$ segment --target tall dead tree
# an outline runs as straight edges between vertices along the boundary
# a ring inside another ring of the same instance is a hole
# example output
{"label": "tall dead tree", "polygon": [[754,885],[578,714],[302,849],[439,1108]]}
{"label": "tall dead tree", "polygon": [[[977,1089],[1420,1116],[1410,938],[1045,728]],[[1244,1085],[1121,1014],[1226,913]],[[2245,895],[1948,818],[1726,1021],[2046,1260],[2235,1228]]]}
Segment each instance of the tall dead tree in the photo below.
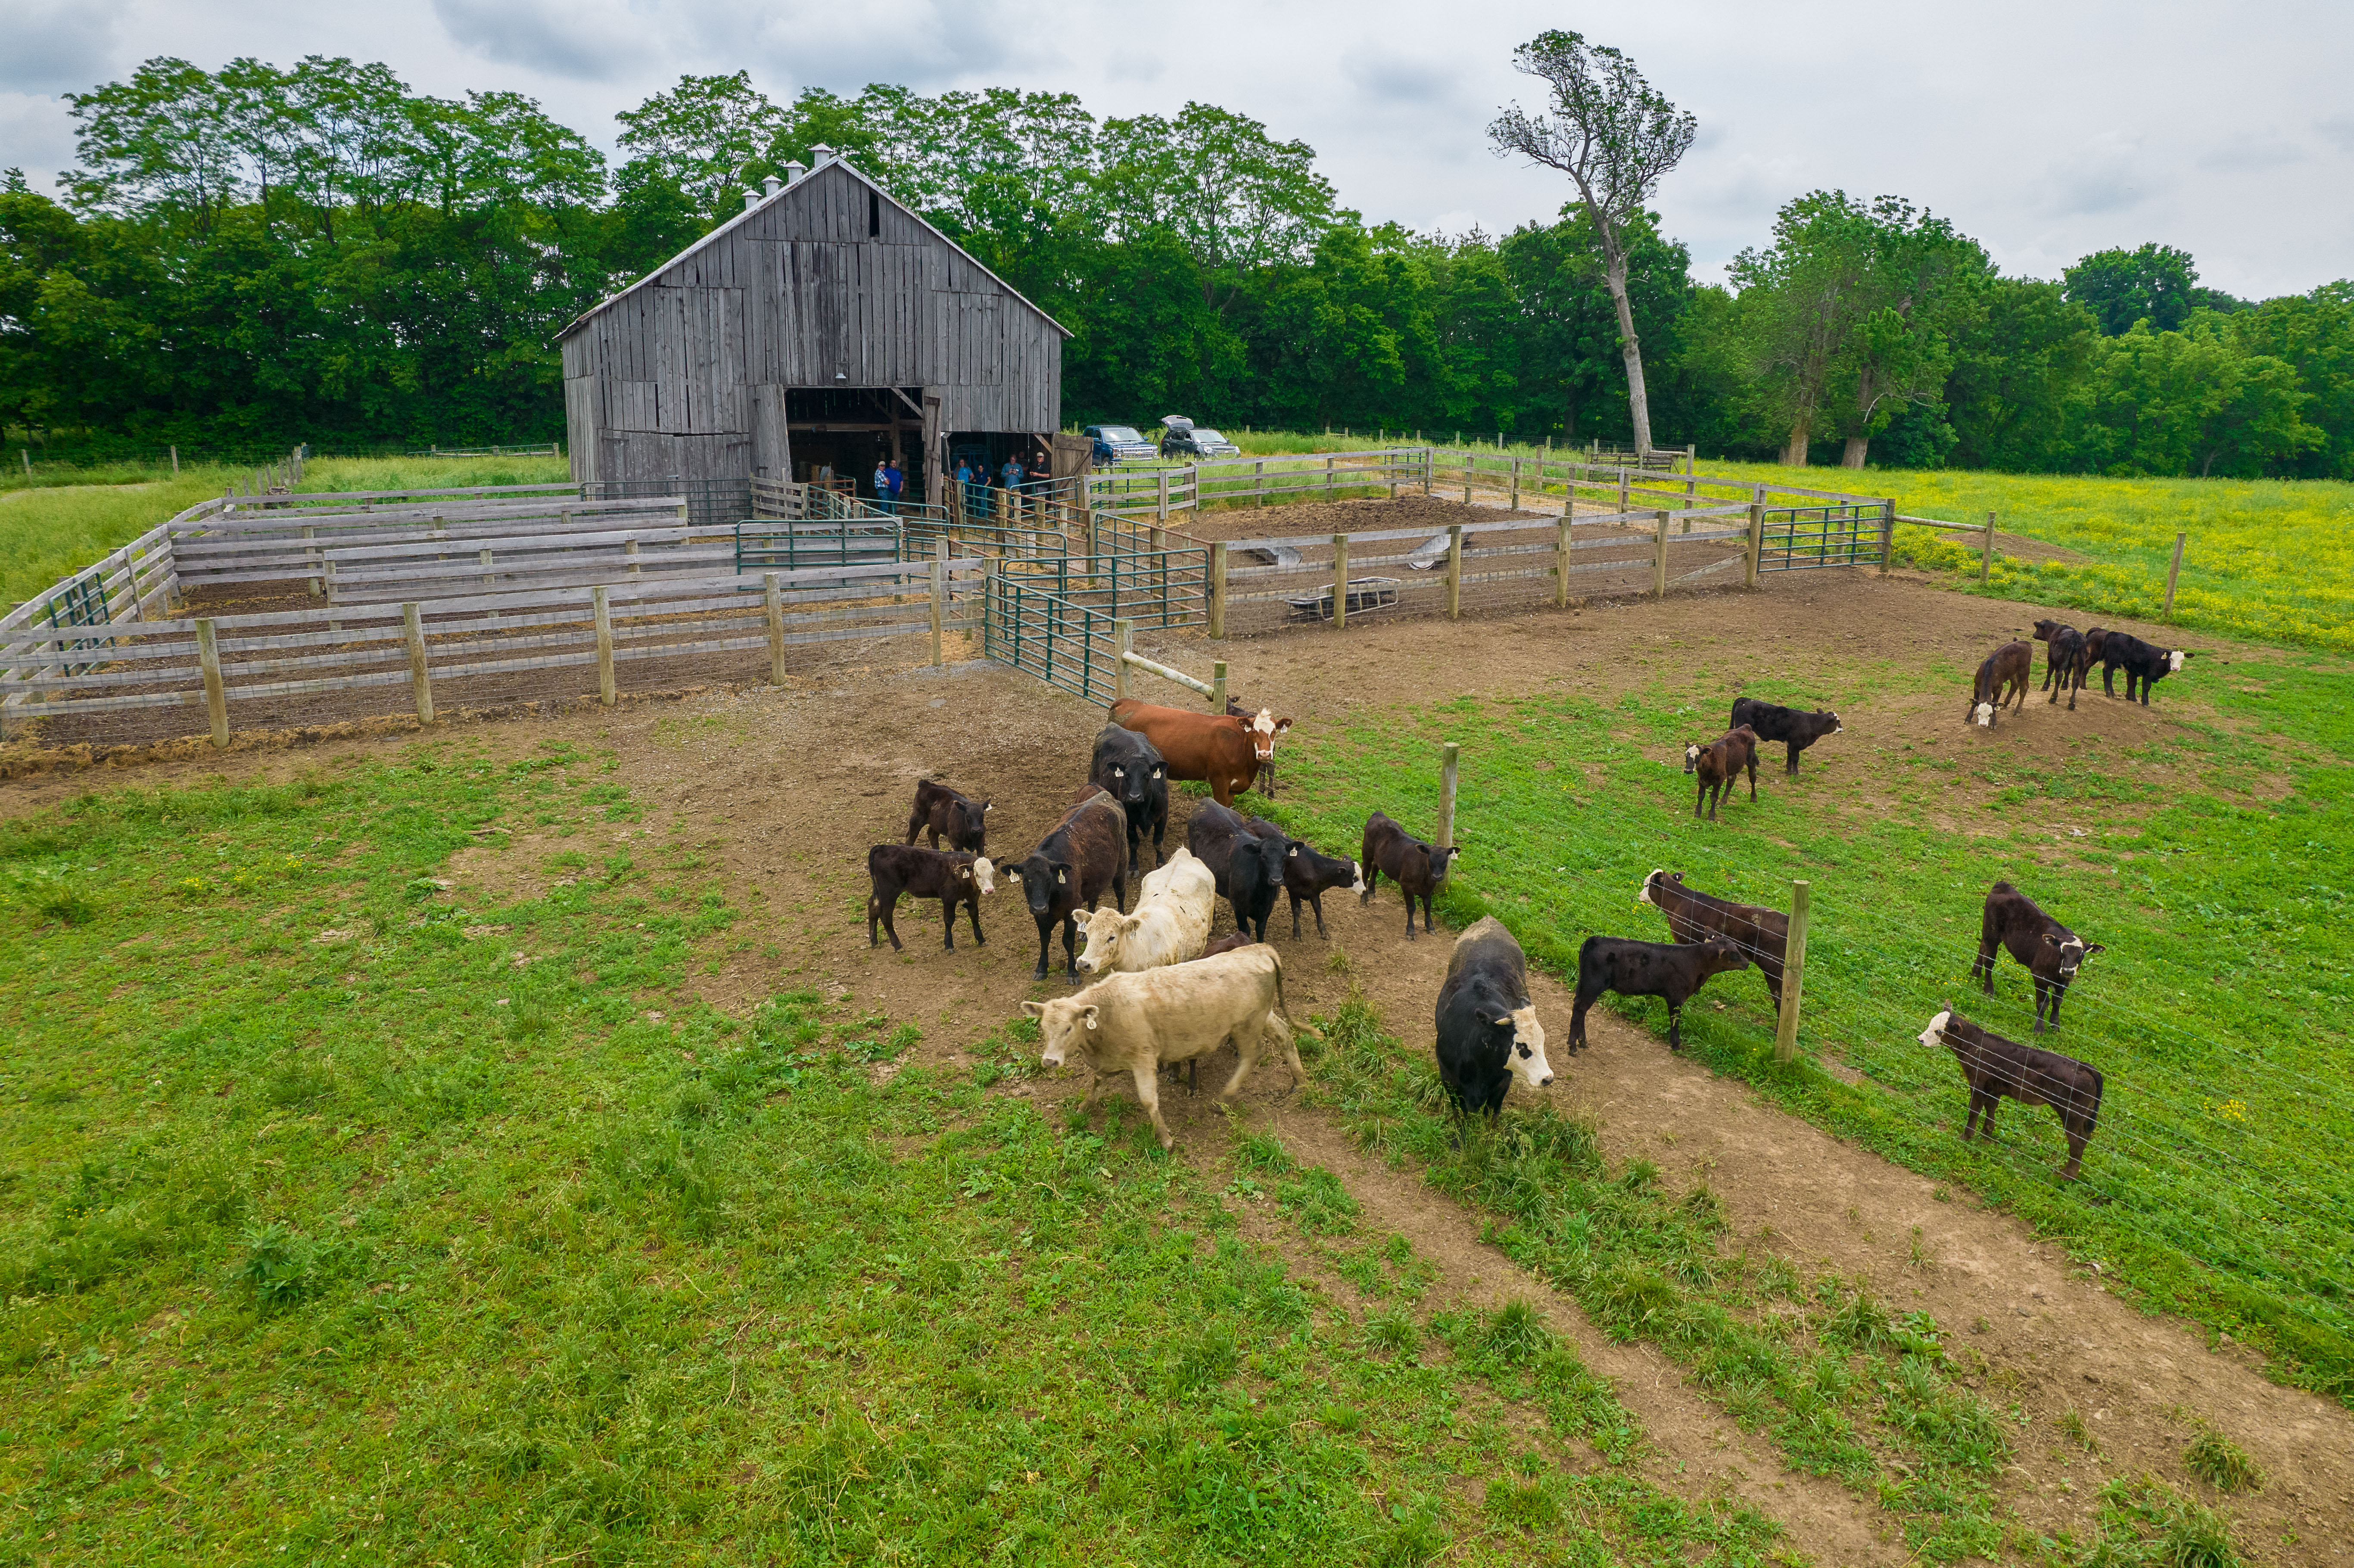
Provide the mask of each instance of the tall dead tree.
{"label": "tall dead tree", "polygon": [[1515,69],[1545,81],[1552,90],[1551,113],[1528,114],[1516,106],[1504,110],[1488,129],[1498,155],[1517,154],[1571,176],[1603,249],[1605,277],[1615,304],[1627,375],[1635,446],[1641,454],[1653,450],[1641,355],[1628,297],[1625,226],[1642,212],[1662,177],[1677,164],[1694,139],[1697,121],[1654,90],[1628,57],[1613,48],[1588,45],[1578,33],[1550,29],[1514,51]]}

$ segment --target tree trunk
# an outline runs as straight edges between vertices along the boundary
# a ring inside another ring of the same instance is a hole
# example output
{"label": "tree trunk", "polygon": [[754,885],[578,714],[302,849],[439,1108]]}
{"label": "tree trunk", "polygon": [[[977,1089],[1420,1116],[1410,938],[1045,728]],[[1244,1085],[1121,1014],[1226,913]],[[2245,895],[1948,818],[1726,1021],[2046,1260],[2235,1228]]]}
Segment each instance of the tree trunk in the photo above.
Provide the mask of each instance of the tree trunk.
{"label": "tree trunk", "polygon": [[1606,279],[1616,309],[1627,376],[1635,449],[1639,456],[1652,451],[1652,440],[1642,361],[1628,292],[1626,258],[1606,228]]}
{"label": "tree trunk", "polygon": [[1807,466],[1809,431],[1808,422],[1802,419],[1793,424],[1782,460],[1785,466],[1800,467]]}
{"label": "tree trunk", "polygon": [[1846,439],[1841,462],[1843,468],[1857,470],[1864,468],[1870,437],[1863,435],[1850,435]]}

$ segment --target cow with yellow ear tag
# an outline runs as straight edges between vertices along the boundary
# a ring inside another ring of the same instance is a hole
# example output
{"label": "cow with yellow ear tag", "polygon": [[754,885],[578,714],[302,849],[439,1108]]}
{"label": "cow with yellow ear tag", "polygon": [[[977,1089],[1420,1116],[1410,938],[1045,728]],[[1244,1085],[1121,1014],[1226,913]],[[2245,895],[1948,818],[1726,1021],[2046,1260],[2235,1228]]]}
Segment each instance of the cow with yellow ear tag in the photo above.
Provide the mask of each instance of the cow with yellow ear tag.
{"label": "cow with yellow ear tag", "polygon": [[1069,982],[1078,983],[1076,913],[1083,908],[1091,911],[1107,891],[1114,895],[1119,911],[1126,913],[1127,818],[1119,805],[1103,790],[1090,784],[1064,817],[1026,857],[999,865],[997,874],[1018,885],[1037,926],[1040,949],[1033,980],[1046,979],[1050,938],[1061,926]]}

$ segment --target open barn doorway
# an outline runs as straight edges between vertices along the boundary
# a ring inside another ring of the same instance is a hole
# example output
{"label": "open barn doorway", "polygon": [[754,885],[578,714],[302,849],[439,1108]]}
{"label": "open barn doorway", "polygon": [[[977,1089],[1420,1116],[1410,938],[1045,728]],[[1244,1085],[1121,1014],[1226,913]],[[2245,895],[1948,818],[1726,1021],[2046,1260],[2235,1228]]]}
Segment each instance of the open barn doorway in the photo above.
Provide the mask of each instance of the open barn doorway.
{"label": "open barn doorway", "polygon": [[803,482],[829,482],[864,500],[874,500],[873,476],[880,461],[896,457],[906,480],[903,494],[912,499],[925,495],[928,480],[923,448],[922,394],[921,387],[788,388],[786,411],[794,479]]}

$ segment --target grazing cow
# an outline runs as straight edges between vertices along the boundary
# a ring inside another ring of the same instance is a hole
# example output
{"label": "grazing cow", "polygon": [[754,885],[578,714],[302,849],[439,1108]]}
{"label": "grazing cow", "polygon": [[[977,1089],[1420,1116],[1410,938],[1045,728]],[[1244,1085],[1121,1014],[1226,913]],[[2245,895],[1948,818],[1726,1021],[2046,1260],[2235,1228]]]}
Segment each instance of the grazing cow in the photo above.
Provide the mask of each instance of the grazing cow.
{"label": "grazing cow", "polygon": [[1142,837],[1150,832],[1157,867],[1165,862],[1162,844],[1169,818],[1167,764],[1150,740],[1141,734],[1118,726],[1107,726],[1097,736],[1091,758],[1089,781],[1109,793],[1127,816],[1129,857],[1132,874],[1141,874],[1140,851]]}
{"label": "grazing cow", "polygon": [[946,785],[928,779],[919,780],[906,832],[905,843],[913,845],[919,832],[928,832],[931,849],[938,850],[944,834],[951,850],[965,851],[977,855],[985,853],[985,815],[991,809],[989,800],[975,801]]}
{"label": "grazing cow", "polygon": [[1226,807],[1209,802],[1197,808],[1188,823],[1187,848],[1210,866],[1218,894],[1230,899],[1237,930],[1250,931],[1256,927],[1256,940],[1265,942],[1267,922],[1284,882],[1287,841],[1277,829],[1272,839],[1255,831],[1251,821]]}
{"label": "grazing cow", "polygon": [[1674,941],[1693,946],[1718,936],[1733,942],[1759,968],[1778,1016],[1787,948],[1788,918],[1781,911],[1721,899],[1686,887],[1682,874],[1654,869],[1638,894],[1637,906],[1648,903],[1659,909],[1668,921]]}
{"label": "grazing cow", "polygon": [[1972,702],[1967,719],[1981,727],[1994,728],[1996,717],[2010,694],[2016,694],[2015,711],[2023,711],[2026,695],[2031,684],[2032,650],[2031,642],[2014,640],[2002,644],[1981,663],[1975,675]]}
{"label": "grazing cow", "polygon": [[2140,704],[2147,707],[2153,684],[2168,674],[2179,672],[2189,653],[2183,651],[2162,649],[2121,631],[2109,631],[2099,656],[2103,670],[2105,694],[2115,698],[2114,674],[2121,665],[2128,675],[2126,700],[2134,702],[2138,681]]}
{"label": "grazing cow", "polygon": [[2060,1116],[2070,1155],[2060,1175],[2062,1181],[2077,1180],[2084,1150],[2095,1130],[2105,1086],[2103,1074],[2087,1064],[1993,1033],[1955,1013],[1948,1001],[1918,1038],[1921,1044],[1933,1049],[1941,1044],[1954,1051],[1970,1094],[1963,1138],[1971,1142],[1974,1129],[1990,1143],[1999,1099],[2009,1097],[2027,1107],[2050,1106]]}
{"label": "grazing cow", "polygon": [[2086,944],[2073,932],[2041,911],[2033,900],[2004,880],[1992,885],[1984,905],[1981,940],[1969,977],[1976,980],[1983,973],[1985,995],[1994,995],[1994,970],[1998,948],[2007,949],[2032,976],[2036,1004],[2035,1033],[2044,1033],[2047,999],[2051,1028],[2058,1028],[2061,1003],[2084,959],[2105,949],[2103,944]]}
{"label": "grazing cow", "polygon": [[1697,776],[1698,785],[1694,813],[1699,818],[1702,800],[1707,801],[1709,821],[1717,820],[1717,804],[1745,767],[1748,774],[1752,802],[1755,802],[1757,735],[1746,725],[1736,727],[1705,747],[1688,743],[1685,754],[1685,774]]}
{"label": "grazing cow", "polygon": [[1121,910],[1125,912],[1126,860],[1126,819],[1116,801],[1100,789],[1090,786],[1027,857],[997,868],[1005,877],[1019,883],[1038,930],[1039,954],[1033,980],[1046,978],[1049,939],[1057,924],[1062,927],[1068,979],[1074,984],[1080,979],[1076,959],[1076,911],[1084,906],[1091,912],[1106,891],[1113,893]]}
{"label": "grazing cow", "polygon": [[1237,1068],[1217,1098],[1230,1104],[1264,1053],[1278,1050],[1292,1071],[1295,1087],[1305,1081],[1284,999],[1280,959],[1272,948],[1255,944],[1244,949],[1195,962],[1111,975],[1076,996],[1022,1005],[1041,1024],[1044,1065],[1055,1067],[1075,1060],[1093,1075],[1081,1111],[1089,1107],[1108,1075],[1128,1072],[1165,1150],[1174,1141],[1160,1111],[1157,1081],[1160,1067],[1212,1054],[1231,1038],[1238,1052]]}
{"label": "grazing cow", "polygon": [[1132,972],[1183,961],[1198,954],[1205,943],[1214,911],[1214,880],[1207,865],[1182,846],[1170,862],[1144,877],[1136,911],[1129,913],[1093,910],[1084,924],[1087,940],[1076,964],[1082,973]]}
{"label": "grazing cow", "polygon": [[1512,1077],[1518,1075],[1530,1089],[1544,1088],[1553,1078],[1544,1050],[1544,1032],[1528,994],[1523,951],[1506,927],[1493,916],[1485,916],[1463,932],[1455,944],[1436,1007],[1436,1049],[1441,1080],[1462,1114],[1499,1115]]}
{"label": "grazing cow", "polygon": [[1288,732],[1293,721],[1288,717],[1278,719],[1266,708],[1249,719],[1148,705],[1132,698],[1112,704],[1109,715],[1114,724],[1144,734],[1166,759],[1169,779],[1205,781],[1219,805],[1231,808],[1235,793],[1248,789],[1261,768],[1273,761],[1275,739]]}
{"label": "grazing cow", "polygon": [[1844,733],[1837,714],[1827,710],[1804,711],[1770,704],[1746,696],[1734,699],[1728,728],[1748,726],[1762,742],[1783,741],[1787,745],[1786,772],[1794,776],[1798,770],[1800,754],[1820,737]]}
{"label": "grazing cow", "polygon": [[1371,903],[1381,874],[1386,873],[1398,884],[1406,903],[1406,938],[1415,939],[1415,903],[1419,897],[1423,907],[1423,929],[1433,932],[1431,900],[1437,885],[1444,879],[1462,847],[1458,844],[1440,849],[1410,834],[1386,815],[1376,810],[1367,820],[1361,850],[1362,903]]}
{"label": "grazing cow", "polygon": [[968,910],[974,943],[986,945],[978,915],[980,896],[994,891],[994,868],[987,858],[966,852],[943,852],[906,845],[881,844],[870,849],[868,863],[872,885],[868,906],[870,948],[877,945],[877,925],[888,935],[896,952],[903,948],[892,922],[896,905],[901,895],[941,899],[946,949],[954,951],[954,918],[960,904]]}
{"label": "grazing cow", "polygon": [[2034,622],[2033,638],[2047,642],[2046,674],[2042,688],[2052,692],[2047,705],[2057,703],[2063,689],[2068,694],[2070,710],[2075,708],[2075,694],[2083,685],[2084,634],[2061,621],[2046,619]]}
{"label": "grazing cow", "polygon": [[1661,944],[1592,936],[1581,945],[1569,1045],[1572,1053],[1586,1048],[1585,1020],[1589,1008],[1606,991],[1626,996],[1659,996],[1667,1002],[1671,1050],[1681,1051],[1680,1019],[1681,1007],[1712,974],[1750,967],[1750,959],[1738,945],[1723,937],[1712,937],[1694,945]]}

